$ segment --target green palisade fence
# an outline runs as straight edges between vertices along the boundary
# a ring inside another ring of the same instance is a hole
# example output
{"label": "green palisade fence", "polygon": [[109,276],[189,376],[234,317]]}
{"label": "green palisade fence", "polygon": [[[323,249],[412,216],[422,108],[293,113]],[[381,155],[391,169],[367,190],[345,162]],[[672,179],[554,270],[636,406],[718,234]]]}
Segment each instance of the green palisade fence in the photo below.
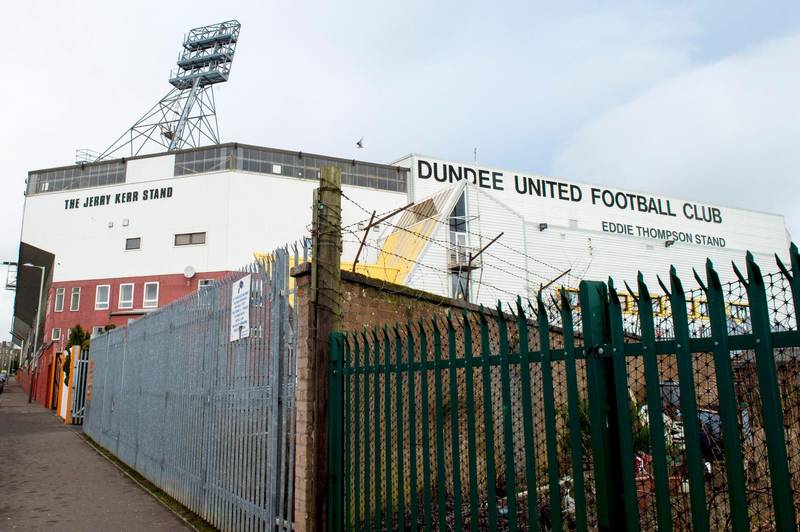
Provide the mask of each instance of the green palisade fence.
{"label": "green palisade fence", "polygon": [[331,338],[329,529],[334,530],[605,530],[797,530],[800,484],[800,333],[796,324],[800,305],[800,253],[792,244],[789,267],[777,259],[778,273],[765,275],[749,253],[744,273],[733,267],[738,280],[724,285],[710,260],[703,274],[693,273],[700,289],[687,292],[674,267],[665,280],[657,279],[662,295],[655,295],[640,274],[636,286],[620,290],[612,283],[582,281],[578,294],[564,290],[492,309],[473,309],[423,316],[417,321],[356,332],[336,332]]}

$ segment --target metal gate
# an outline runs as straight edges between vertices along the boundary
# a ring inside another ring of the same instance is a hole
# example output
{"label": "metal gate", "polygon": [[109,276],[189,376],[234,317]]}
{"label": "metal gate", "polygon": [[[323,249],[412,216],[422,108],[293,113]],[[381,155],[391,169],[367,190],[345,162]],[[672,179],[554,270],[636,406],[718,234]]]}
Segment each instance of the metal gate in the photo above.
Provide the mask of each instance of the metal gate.
{"label": "metal gate", "polygon": [[[295,296],[289,284],[290,252],[281,248],[265,259],[129,324],[92,339],[91,352],[93,366],[92,389],[84,429],[89,436],[171,496],[221,530],[286,531],[293,529],[293,497],[295,436],[295,338],[296,310],[290,303]],[[246,294],[234,304],[234,293]]]}
{"label": "metal gate", "polygon": [[83,425],[85,412],[87,379],[89,359],[89,350],[75,349],[78,353],[78,358],[75,360],[74,371],[71,377],[72,394],[71,409],[71,424],[76,425]]}
{"label": "metal gate", "polygon": [[612,283],[582,282],[578,299],[565,290],[552,299],[542,295],[531,305],[518,300],[513,307],[471,311],[358,333],[333,333],[331,340],[329,529],[334,530],[737,530],[796,530],[800,486],[800,338],[796,321],[800,307],[800,255],[793,245],[791,270],[778,263],[781,273],[764,275],[749,254],[746,276],[735,270],[740,282],[723,285],[710,261],[703,277],[695,275],[702,291],[687,293],[673,268],[666,283],[659,281],[666,296],[653,297],[641,276],[635,290],[618,291]]}

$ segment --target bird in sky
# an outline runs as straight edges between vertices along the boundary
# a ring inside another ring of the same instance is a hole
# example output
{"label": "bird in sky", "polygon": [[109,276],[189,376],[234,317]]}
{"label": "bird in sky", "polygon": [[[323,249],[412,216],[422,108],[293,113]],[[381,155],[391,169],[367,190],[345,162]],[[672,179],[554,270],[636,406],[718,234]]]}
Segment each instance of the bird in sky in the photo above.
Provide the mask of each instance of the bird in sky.
{"label": "bird in sky", "polygon": [[364,147],[363,144],[363,137],[361,137],[356,143],[356,145],[358,149],[362,149]]}

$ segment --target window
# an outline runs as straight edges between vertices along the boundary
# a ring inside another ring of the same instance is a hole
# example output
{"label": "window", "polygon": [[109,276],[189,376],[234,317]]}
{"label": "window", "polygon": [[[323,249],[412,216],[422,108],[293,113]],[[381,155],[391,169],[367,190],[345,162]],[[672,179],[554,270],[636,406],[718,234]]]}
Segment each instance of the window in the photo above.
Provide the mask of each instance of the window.
{"label": "window", "polygon": [[54,312],[63,312],[64,308],[65,288],[56,288],[54,307]]}
{"label": "window", "polygon": [[749,317],[749,308],[747,304],[739,303],[730,303],[730,316],[735,320],[742,321],[746,321]]}
{"label": "window", "polygon": [[120,285],[119,292],[118,309],[129,309],[133,308],[134,284],[132,283],[125,283]]}
{"label": "window", "polygon": [[80,295],[80,291],[81,291],[80,287],[73,287],[71,290],[71,294],[70,311],[79,311]]}
{"label": "window", "polygon": [[51,338],[53,341],[57,341],[61,339],[61,329],[59,328],[52,328]]}
{"label": "window", "polygon": [[158,302],[159,282],[148,282],[144,284],[144,289],[143,308],[153,308],[158,306]]}
{"label": "window", "polygon": [[109,308],[110,296],[110,285],[98,285],[96,288],[96,293],[95,310],[106,310]]}
{"label": "window", "polygon": [[93,338],[105,332],[103,326],[93,326],[91,334],[91,338]]}
{"label": "window", "polygon": [[141,245],[141,237],[136,237],[132,238],[127,238],[125,245],[125,250],[136,250],[140,249]]}
{"label": "window", "polygon": [[198,289],[209,287],[213,285],[214,281],[213,279],[200,279],[198,282]]}
{"label": "window", "polygon": [[175,246],[194,245],[205,244],[206,240],[206,232],[198,232],[196,233],[192,233],[176,234],[174,242]]}

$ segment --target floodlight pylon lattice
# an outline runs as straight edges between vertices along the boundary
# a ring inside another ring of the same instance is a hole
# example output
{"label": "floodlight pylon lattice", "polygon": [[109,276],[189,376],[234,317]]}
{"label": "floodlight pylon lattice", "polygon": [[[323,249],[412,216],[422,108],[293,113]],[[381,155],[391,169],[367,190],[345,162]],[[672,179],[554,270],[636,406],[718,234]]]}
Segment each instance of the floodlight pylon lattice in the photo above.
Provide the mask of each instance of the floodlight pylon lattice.
{"label": "floodlight pylon lattice", "polygon": [[173,88],[110,146],[94,160],[99,160],[121,155],[128,156],[139,155],[147,145],[157,145],[170,151],[200,146],[207,143],[214,144],[220,143],[213,86],[228,80],[240,30],[240,23],[234,20],[192,29],[184,38],[182,50],[177,61],[178,68],[171,71],[169,81]]}

